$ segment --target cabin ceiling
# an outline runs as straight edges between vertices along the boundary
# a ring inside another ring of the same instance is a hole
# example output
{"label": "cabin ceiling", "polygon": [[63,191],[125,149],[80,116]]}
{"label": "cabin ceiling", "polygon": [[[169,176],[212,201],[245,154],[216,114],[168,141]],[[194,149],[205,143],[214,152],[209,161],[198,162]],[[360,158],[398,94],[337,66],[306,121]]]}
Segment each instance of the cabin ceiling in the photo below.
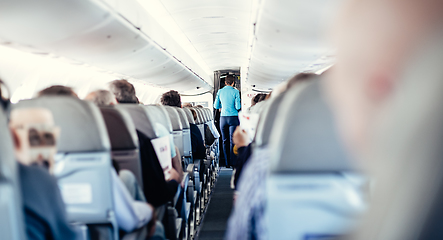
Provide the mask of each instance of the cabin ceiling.
{"label": "cabin ceiling", "polygon": [[324,39],[326,30],[342,0],[193,0],[182,1],[170,0],[43,0],[36,2],[32,0],[0,1],[0,44],[42,55],[57,56],[73,60],[74,63],[101,69],[106,72],[118,74],[151,85],[174,89],[186,94],[197,94],[212,90],[214,70],[241,69],[244,78],[243,86],[250,87],[254,85],[256,89],[269,89],[299,72],[319,70],[333,63],[333,52]]}
{"label": "cabin ceiling", "polygon": [[[247,85],[255,85],[257,89],[268,89],[302,71],[317,71],[333,63],[333,52],[326,42],[325,34],[341,0],[313,0],[309,1],[297,0],[214,0],[210,1],[202,0],[177,1],[173,0],[137,0],[150,12],[149,6],[154,2],[159,3],[165,10],[156,18],[159,22],[169,18],[176,24],[173,35],[183,35],[186,40],[185,48],[190,48],[196,51],[204,64],[212,71],[227,69],[242,69],[247,72]],[[166,24],[165,28],[171,26]]]}

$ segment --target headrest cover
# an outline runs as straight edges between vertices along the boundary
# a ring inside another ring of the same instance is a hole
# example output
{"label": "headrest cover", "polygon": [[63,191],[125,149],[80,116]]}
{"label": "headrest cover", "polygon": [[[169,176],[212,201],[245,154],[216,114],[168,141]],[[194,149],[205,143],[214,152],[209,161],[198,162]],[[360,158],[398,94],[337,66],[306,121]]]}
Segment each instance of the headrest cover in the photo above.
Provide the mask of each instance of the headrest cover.
{"label": "headrest cover", "polygon": [[67,96],[45,96],[43,97],[21,101],[13,106],[13,108],[34,108],[36,107],[45,108],[51,111],[54,118],[55,124],[61,128],[60,137],[57,143],[58,153],[81,152],[106,151],[111,149],[110,141],[108,135],[105,123],[101,114],[97,106],[90,102]]}
{"label": "headrest cover", "polygon": [[196,124],[196,123],[193,117],[191,110],[190,110],[187,108],[182,108],[183,110],[186,114],[189,124]]}
{"label": "headrest cover", "polygon": [[190,127],[187,115],[185,111],[181,108],[176,107],[175,109],[178,113],[180,118],[180,120],[182,124],[183,129],[189,129]]}
{"label": "headrest cover", "polygon": [[138,139],[135,127],[129,114],[124,110],[112,107],[101,107],[100,110],[104,119],[107,128],[112,150],[130,150],[138,148]]}
{"label": "headrest cover", "polygon": [[256,147],[262,147],[266,146],[269,142],[270,135],[273,129],[274,121],[276,118],[277,111],[280,104],[281,103],[285,93],[282,93],[276,97],[272,99],[266,100],[268,101],[259,102],[261,107],[263,111],[259,115],[259,120],[256,133],[254,140]]}
{"label": "headrest cover", "polygon": [[[159,108],[148,108],[148,106],[144,106],[136,104],[119,104],[115,107],[126,111],[130,115],[136,129],[146,135],[149,139],[153,139],[157,138],[161,136],[161,132],[158,128],[159,124],[163,126],[164,123],[160,123],[165,120],[164,112]],[[170,129],[166,129],[170,132],[172,132],[172,126]],[[167,118],[168,123],[165,123],[170,125],[169,118]]]}
{"label": "headrest cover", "polygon": [[172,133],[173,130],[170,118],[169,119],[169,115],[166,110],[164,106],[154,105],[147,105],[149,106],[144,106],[147,111],[148,115],[148,116],[152,121],[162,125],[166,128],[169,133]]}
{"label": "headrest cover", "polygon": [[182,123],[181,122],[180,117],[177,111],[174,107],[168,106],[164,106],[164,108],[168,114],[168,115],[170,119],[173,131],[179,131],[183,129]]}
{"label": "headrest cover", "polygon": [[277,112],[278,117],[275,121],[273,131],[271,134],[270,143],[271,151],[273,155],[271,162],[271,171],[275,173],[308,172],[325,172],[348,171],[356,170],[349,160],[338,134],[332,113],[329,108],[322,95],[320,87],[320,82],[318,79],[310,82],[302,83],[290,89],[285,95]]}
{"label": "headrest cover", "polygon": [[197,124],[203,124],[204,122],[203,115],[200,108],[194,108],[195,112],[196,110],[197,116]]}

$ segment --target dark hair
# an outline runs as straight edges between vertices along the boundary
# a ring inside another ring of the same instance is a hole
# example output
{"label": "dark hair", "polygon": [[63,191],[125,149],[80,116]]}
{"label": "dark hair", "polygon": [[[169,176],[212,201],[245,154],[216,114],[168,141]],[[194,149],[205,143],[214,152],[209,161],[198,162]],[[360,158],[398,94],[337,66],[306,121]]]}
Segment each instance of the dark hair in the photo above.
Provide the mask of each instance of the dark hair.
{"label": "dark hair", "polygon": [[120,79],[122,80],[115,80],[109,83],[109,86],[110,90],[114,95],[118,103],[139,103],[138,99],[137,99],[134,86],[126,80],[124,79]]}
{"label": "dark hair", "polygon": [[60,85],[53,85],[38,92],[38,97],[45,96],[69,96],[78,97],[71,87],[64,86]]}
{"label": "dark hair", "polygon": [[197,113],[195,109],[191,108],[188,109],[191,111],[191,112],[195,121],[197,120]]}
{"label": "dark hair", "polygon": [[313,79],[313,78],[318,76],[317,74],[313,73],[300,73],[296,75],[295,76],[288,80],[287,85],[287,89],[291,88],[291,87],[300,82],[309,80]]}
{"label": "dark hair", "polygon": [[231,84],[235,82],[235,76],[233,75],[227,75],[225,79],[225,84],[228,85],[233,85]]}
{"label": "dark hair", "polygon": [[181,101],[180,94],[176,91],[172,90],[163,94],[161,98],[161,104],[164,105],[170,106],[181,107]]}
{"label": "dark hair", "polygon": [[252,105],[254,105],[259,102],[266,100],[267,94],[261,93],[259,94],[258,94],[254,97],[252,101],[253,101]]}

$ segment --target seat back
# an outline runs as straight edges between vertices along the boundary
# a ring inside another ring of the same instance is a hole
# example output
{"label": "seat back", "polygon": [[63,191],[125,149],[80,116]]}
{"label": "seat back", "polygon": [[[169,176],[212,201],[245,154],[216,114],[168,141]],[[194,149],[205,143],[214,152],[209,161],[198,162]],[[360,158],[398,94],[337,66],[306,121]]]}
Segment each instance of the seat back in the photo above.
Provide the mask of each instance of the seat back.
{"label": "seat back", "polygon": [[342,235],[356,223],[356,215],[364,210],[365,204],[362,189],[364,179],[359,175],[355,166],[348,160],[337,134],[332,115],[328,106],[322,96],[320,88],[320,81],[316,80],[312,82],[301,83],[288,91],[285,95],[277,112],[269,144],[270,158],[270,174],[267,184],[267,209],[266,215],[269,225],[269,239],[317,239]]}
{"label": "seat back", "polygon": [[196,111],[197,115],[197,120],[196,124],[198,127],[200,131],[202,136],[205,136],[204,131],[204,119],[201,108],[192,108]]}
{"label": "seat back", "polygon": [[[259,114],[259,118],[254,139],[254,147],[258,147],[261,148],[267,146],[274,125],[274,121],[277,116],[277,111],[286,93],[285,92],[275,97],[263,102],[259,102],[260,106],[254,106],[252,112]],[[261,109],[260,113],[257,109]]]}
{"label": "seat back", "polygon": [[178,112],[175,107],[165,106],[164,107],[167,112],[172,125],[173,134],[174,142],[175,145],[179,150],[181,156],[184,156],[184,152],[183,133],[183,128],[182,121]]}
{"label": "seat back", "polygon": [[143,180],[141,170],[141,166],[139,148],[139,144],[135,127],[129,114],[125,111],[121,109],[113,107],[100,107],[100,110],[105,122],[110,140],[112,152],[112,159],[117,162],[120,169],[125,169],[131,171],[135,176],[139,184],[143,187]]}
{"label": "seat back", "polygon": [[2,239],[6,239],[17,240],[26,239],[24,228],[23,215],[23,208],[21,200],[21,191],[19,183],[19,178],[17,166],[17,163],[14,156],[12,140],[8,126],[6,115],[1,109],[0,111],[0,133],[2,137],[0,140],[0,213],[0,231]]}
{"label": "seat back", "polygon": [[190,126],[187,115],[185,110],[181,108],[176,108],[177,113],[178,112],[180,119],[182,123],[183,129],[183,156],[187,157],[191,157],[192,151],[191,139]]}
{"label": "seat back", "polygon": [[193,117],[192,112],[188,109],[190,108],[182,108],[182,109],[186,114],[189,124],[196,124],[196,123]]}
{"label": "seat back", "polygon": [[[169,149],[170,147],[168,138],[169,138],[172,131],[172,126],[169,117],[166,112],[164,108],[160,106],[145,106],[134,104],[120,104],[115,107],[120,108],[129,113],[134,124],[136,129],[145,135],[149,138],[153,146],[159,161],[164,169],[166,163],[169,167],[171,163],[171,158],[170,151],[164,151],[164,149]],[[162,129],[166,129],[166,135],[162,130]],[[167,174],[165,172],[165,177],[168,178]]]}
{"label": "seat back", "polygon": [[111,170],[112,166],[111,159],[111,146],[105,123],[98,107],[91,102],[83,101],[72,97],[47,96],[34,99],[21,101],[13,107],[20,108],[38,107],[45,108],[51,111],[53,115],[55,123],[61,130],[60,137],[57,143],[58,152],[55,161],[54,173],[58,180],[63,199],[67,207],[68,219],[73,222],[77,222],[89,224],[110,224],[113,228],[114,238],[118,238],[118,229],[115,217],[112,191]]}

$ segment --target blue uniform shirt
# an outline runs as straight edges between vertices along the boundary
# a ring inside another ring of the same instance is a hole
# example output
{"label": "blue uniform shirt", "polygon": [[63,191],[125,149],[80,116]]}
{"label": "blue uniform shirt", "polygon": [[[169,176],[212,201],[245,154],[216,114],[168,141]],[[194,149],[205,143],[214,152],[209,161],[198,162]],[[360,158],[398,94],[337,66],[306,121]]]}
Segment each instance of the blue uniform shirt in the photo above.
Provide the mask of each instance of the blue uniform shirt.
{"label": "blue uniform shirt", "polygon": [[238,116],[238,112],[241,108],[240,96],[239,91],[231,86],[225,86],[217,92],[216,98],[214,104],[214,108],[217,109],[222,109],[221,114],[221,116]]}

